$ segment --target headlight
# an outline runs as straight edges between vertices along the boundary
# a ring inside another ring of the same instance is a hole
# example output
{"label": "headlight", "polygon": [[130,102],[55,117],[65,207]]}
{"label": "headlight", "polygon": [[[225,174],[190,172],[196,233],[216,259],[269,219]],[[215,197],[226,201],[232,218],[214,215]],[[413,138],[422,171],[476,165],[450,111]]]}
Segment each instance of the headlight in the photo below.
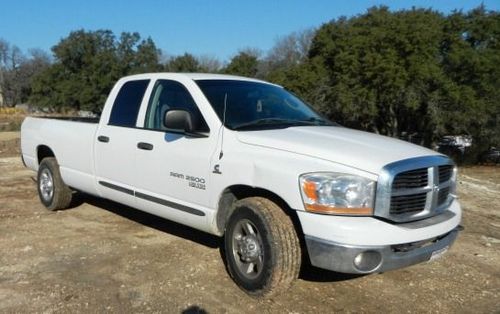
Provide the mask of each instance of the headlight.
{"label": "headlight", "polygon": [[375,188],[375,182],[371,180],[358,176],[339,173],[326,173],[312,173],[301,175],[299,179],[301,192],[305,208],[307,211],[326,214],[353,215],[361,215],[363,216],[372,215],[373,211]]}

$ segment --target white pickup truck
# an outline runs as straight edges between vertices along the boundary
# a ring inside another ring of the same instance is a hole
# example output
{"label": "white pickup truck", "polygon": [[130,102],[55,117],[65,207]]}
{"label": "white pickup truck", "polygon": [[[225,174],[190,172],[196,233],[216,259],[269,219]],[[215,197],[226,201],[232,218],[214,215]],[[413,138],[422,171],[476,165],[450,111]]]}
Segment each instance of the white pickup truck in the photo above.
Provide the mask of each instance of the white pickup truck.
{"label": "white pickup truck", "polygon": [[456,168],[450,159],[431,150],[395,139],[346,128],[329,121],[280,86],[249,78],[210,74],[155,73],[130,76],[118,81],[107,99],[99,121],[27,117],[23,123],[21,134],[22,157],[26,166],[38,172],[38,191],[42,203],[51,211],[68,207],[74,192],[79,191],[115,201],[224,238],[224,249],[228,272],[239,287],[253,296],[268,296],[286,289],[298,276],[302,261],[308,258],[313,266],[338,272],[362,274],[383,272],[434,259],[442,255],[456,239],[461,218],[461,209],[455,194]]}

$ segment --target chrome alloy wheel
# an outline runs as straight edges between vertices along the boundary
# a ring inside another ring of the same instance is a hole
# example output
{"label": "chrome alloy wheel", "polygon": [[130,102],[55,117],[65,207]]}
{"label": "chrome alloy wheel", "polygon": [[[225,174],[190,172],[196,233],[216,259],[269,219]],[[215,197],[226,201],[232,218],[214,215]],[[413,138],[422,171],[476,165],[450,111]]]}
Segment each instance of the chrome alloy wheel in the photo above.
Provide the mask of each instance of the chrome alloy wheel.
{"label": "chrome alloy wheel", "polygon": [[238,222],[233,230],[232,239],[232,253],[237,267],[240,273],[249,279],[257,278],[261,273],[263,269],[263,247],[261,235],[260,235],[258,230],[252,222],[246,219],[243,219]]}
{"label": "chrome alloy wheel", "polygon": [[48,168],[46,168],[41,171],[39,179],[39,189],[42,197],[45,201],[50,202],[53,197],[54,193],[54,183],[52,175]]}

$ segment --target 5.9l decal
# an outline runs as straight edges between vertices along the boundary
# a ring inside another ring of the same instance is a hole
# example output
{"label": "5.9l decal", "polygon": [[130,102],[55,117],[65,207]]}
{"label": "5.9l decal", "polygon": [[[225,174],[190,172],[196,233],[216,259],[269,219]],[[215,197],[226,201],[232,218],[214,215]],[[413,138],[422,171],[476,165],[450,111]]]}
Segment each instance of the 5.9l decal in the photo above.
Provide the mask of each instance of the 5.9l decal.
{"label": "5.9l decal", "polygon": [[188,186],[194,188],[202,190],[206,190],[205,180],[204,178],[181,174],[173,172],[170,172],[170,176],[173,177],[183,180],[185,180],[188,182]]}

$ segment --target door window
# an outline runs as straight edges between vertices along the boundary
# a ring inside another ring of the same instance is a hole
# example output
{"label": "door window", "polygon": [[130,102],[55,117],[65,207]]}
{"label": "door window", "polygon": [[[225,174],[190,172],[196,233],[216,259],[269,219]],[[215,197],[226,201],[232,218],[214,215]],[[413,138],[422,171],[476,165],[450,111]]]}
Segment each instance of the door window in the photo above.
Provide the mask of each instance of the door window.
{"label": "door window", "polygon": [[127,82],[122,86],[114,102],[109,121],[109,125],[128,127],[135,127],[138,114],[142,100],[150,80],[137,80]]}
{"label": "door window", "polygon": [[197,128],[195,131],[202,132],[209,132],[209,129],[201,113],[189,92],[181,83],[169,80],[158,80],[155,85],[149,102],[144,125],[145,129],[162,130],[167,130],[163,124],[163,119],[166,112],[173,109],[180,109],[188,111],[196,122]]}

